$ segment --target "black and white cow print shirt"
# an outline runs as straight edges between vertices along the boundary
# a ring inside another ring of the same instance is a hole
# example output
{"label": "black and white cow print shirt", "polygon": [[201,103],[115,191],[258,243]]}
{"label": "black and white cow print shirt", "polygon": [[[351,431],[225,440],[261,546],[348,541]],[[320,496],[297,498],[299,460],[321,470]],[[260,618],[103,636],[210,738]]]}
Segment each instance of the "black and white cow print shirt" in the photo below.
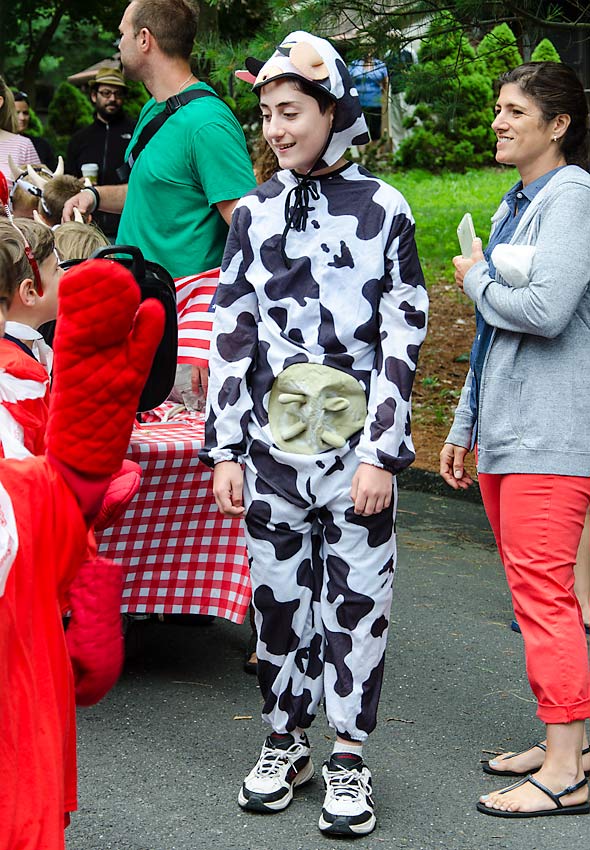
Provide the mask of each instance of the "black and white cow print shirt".
{"label": "black and white cow print shirt", "polygon": [[[281,171],[241,200],[234,213],[225,252],[218,292],[211,353],[205,447],[200,456],[209,465],[226,460],[242,460],[253,441],[262,441],[276,457],[286,456],[274,446],[268,419],[268,398],[275,378],[290,365],[309,361],[337,368],[355,377],[367,392],[368,412],[364,430],[350,438],[343,449],[324,452],[322,458],[340,455],[354,448],[360,461],[397,473],[415,459],[410,430],[410,398],[419,350],[426,332],[428,300],[414,238],[414,222],[407,202],[397,190],[351,162],[338,171],[313,180],[318,196],[309,200],[307,225],[303,231],[289,230],[285,250],[292,263],[289,269],[280,253],[287,195],[298,183],[291,171]],[[288,454],[289,464],[306,464],[307,456]]]}

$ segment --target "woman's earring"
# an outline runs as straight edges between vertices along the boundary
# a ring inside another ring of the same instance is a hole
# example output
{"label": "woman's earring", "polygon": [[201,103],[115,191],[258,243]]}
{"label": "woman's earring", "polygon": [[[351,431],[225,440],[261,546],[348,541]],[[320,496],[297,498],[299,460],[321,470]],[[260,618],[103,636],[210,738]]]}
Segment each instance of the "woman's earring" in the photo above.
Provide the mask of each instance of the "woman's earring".
{"label": "woman's earring", "polygon": [[553,136],[552,139],[553,142],[557,142],[558,141],[558,137],[557,136]]}

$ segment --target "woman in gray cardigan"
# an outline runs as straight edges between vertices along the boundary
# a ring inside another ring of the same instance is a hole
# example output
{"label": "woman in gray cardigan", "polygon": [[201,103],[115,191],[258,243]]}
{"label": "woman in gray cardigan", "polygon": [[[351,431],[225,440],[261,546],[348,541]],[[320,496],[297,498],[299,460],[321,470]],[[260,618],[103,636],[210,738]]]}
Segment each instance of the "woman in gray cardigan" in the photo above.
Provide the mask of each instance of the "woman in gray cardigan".
{"label": "woman in gray cardigan", "polygon": [[525,63],[500,78],[493,128],[497,136],[496,161],[517,167],[522,180],[507,193],[492,220],[491,238],[484,253],[479,240],[474,240],[471,258],[454,257],[457,283],[475,303],[477,328],[467,377],[451,430],[441,453],[441,474],[450,486],[461,490],[473,482],[463,467],[466,453],[475,447],[480,488],[512,594],[514,610],[524,637],[527,673],[538,704],[537,716],[546,724],[547,741],[521,753],[503,756],[484,765],[485,772],[522,778],[515,784],[481,797],[476,807],[485,814],[513,818],[590,812],[584,767],[590,773],[590,751],[585,734],[585,719],[590,716],[590,674],[584,624],[574,590],[573,565],[590,497],[590,182],[588,171],[588,111],[583,88],[572,69],[557,62]]}

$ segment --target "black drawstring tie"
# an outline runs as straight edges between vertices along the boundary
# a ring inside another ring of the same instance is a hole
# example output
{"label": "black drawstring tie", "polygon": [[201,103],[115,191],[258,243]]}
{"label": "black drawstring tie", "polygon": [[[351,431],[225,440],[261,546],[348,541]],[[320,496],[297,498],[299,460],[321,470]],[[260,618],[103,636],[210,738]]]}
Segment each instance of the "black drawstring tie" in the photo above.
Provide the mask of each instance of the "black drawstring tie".
{"label": "black drawstring tie", "polygon": [[[298,183],[288,192],[285,203],[285,219],[286,223],[281,238],[281,256],[287,268],[291,269],[291,261],[286,252],[286,241],[289,230],[293,229],[299,232],[305,231],[309,212],[316,208],[310,206],[310,200],[319,200],[320,194],[314,180],[307,175],[300,177],[294,175]],[[291,206],[292,195],[294,204]]]}

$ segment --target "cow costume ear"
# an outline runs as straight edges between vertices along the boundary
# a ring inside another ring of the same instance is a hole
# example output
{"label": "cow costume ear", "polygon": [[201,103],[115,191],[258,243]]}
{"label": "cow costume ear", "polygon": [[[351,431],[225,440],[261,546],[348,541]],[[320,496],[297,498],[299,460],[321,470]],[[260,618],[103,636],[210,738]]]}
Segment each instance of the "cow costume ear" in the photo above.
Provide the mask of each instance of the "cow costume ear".
{"label": "cow costume ear", "polygon": [[291,48],[289,56],[291,62],[295,67],[305,77],[311,80],[319,81],[329,77],[329,71],[323,59],[315,48],[311,44],[304,42],[298,42]]}
{"label": "cow costume ear", "polygon": [[265,64],[256,78],[255,84],[258,85],[266,81],[276,77],[282,76],[284,73],[283,69],[277,65],[273,65],[272,61]]}
{"label": "cow costume ear", "polygon": [[252,85],[256,82],[256,78],[250,71],[242,69],[243,70],[235,70],[235,77],[241,80]]}

